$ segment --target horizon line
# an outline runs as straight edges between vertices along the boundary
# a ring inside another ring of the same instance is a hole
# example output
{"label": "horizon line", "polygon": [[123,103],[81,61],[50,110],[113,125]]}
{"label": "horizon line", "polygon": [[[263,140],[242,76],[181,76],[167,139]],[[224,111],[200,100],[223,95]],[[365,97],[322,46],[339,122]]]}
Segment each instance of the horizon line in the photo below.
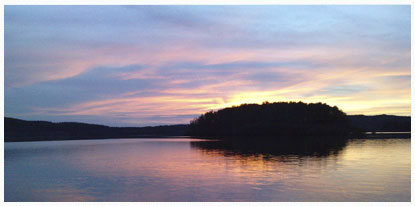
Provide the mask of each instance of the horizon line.
{"label": "horizon line", "polygon": [[[163,123],[151,125],[147,125],[127,126],[112,126],[105,124],[92,123],[79,121],[54,121],[35,119],[37,120],[20,119],[22,118],[4,116],[4,118],[8,118],[20,120],[25,121],[38,121],[42,122],[59,123],[76,123],[87,124],[104,126],[111,127],[148,127],[167,126],[185,125],[189,125],[190,123],[191,122],[186,123],[182,123],[170,124],[166,123],[166,124]],[[347,116],[388,116],[407,117],[411,117],[411,115],[404,115],[386,114],[377,114],[373,115],[357,114],[348,114],[346,113]]]}

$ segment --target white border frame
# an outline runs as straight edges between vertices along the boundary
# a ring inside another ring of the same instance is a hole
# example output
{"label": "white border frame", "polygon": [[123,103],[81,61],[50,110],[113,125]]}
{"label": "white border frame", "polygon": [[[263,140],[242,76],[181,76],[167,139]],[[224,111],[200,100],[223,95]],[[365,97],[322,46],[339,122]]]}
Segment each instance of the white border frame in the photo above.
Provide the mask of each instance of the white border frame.
{"label": "white border frame", "polygon": [[[334,5],[411,5],[411,102],[414,101],[414,85],[415,81],[414,68],[414,41],[415,1],[411,0],[287,0],[283,1],[279,0],[242,0],[238,1],[234,0],[100,0],[10,0],[4,0],[3,5],[0,9],[1,20],[0,22],[1,40],[0,45],[2,49],[2,53],[0,73],[0,86],[1,90],[0,101],[0,113],[4,116],[4,6],[9,5],[319,5],[323,4]],[[206,202],[202,203],[192,202],[185,203],[181,202],[113,202],[109,203],[99,203],[99,205],[148,205],[152,206],[167,205],[215,205],[219,206],[226,205],[283,205],[309,205],[313,206],[328,205],[385,205],[391,206],[396,205],[411,205],[410,202],[375,202],[355,203],[351,202],[347,203],[333,202],[270,202],[265,203],[263,202],[248,203],[238,202],[226,203],[216,202],[212,203]],[[6,202],[4,205],[58,205],[98,205],[98,203],[90,202],[48,202],[36,203]],[[2,166],[0,172],[1,179],[0,196],[1,202],[4,202],[4,141],[1,141],[0,148],[2,151],[0,154],[0,162]],[[411,141],[411,174],[415,168],[414,141]],[[411,175],[411,202],[413,202],[415,193],[414,181],[415,179],[413,175]],[[0,128],[4,138],[4,118],[0,119]],[[415,115],[414,105],[411,103],[411,116]],[[411,126],[415,126],[415,121],[411,119]]]}

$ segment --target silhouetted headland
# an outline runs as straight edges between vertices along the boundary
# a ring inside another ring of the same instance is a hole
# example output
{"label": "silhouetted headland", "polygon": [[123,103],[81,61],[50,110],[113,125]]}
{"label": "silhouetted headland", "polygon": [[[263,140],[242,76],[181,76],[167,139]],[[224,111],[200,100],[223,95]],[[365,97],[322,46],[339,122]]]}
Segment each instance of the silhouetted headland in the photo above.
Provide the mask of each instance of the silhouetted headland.
{"label": "silhouetted headland", "polygon": [[207,112],[191,122],[189,128],[189,134],[194,136],[219,139],[238,138],[260,137],[267,138],[283,138],[287,137],[292,138],[319,137],[323,136],[344,137],[353,133],[361,133],[359,129],[350,126],[347,115],[335,106],[334,107],[321,103],[285,102],[272,103],[265,102],[262,104],[244,104],[215,111]]}

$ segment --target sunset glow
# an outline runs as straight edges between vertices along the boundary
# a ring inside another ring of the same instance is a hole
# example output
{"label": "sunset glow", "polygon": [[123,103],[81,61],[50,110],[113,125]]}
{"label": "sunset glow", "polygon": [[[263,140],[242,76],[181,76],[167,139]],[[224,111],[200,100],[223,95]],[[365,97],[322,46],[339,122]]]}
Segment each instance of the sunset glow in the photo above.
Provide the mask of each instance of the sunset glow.
{"label": "sunset glow", "polygon": [[374,114],[410,115],[411,93],[411,65],[410,6],[387,6],[5,6],[5,89],[5,116],[29,120],[72,121],[102,124],[114,126],[136,126],[186,123],[204,112],[246,103],[254,103],[286,101],[321,102],[338,107],[348,114]]}

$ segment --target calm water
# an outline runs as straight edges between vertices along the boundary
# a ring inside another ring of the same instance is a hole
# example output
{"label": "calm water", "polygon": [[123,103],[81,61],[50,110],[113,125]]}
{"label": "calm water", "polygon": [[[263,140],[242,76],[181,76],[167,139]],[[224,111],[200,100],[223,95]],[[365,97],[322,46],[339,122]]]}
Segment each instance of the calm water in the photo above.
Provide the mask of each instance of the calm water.
{"label": "calm water", "polygon": [[119,139],[109,140],[56,141],[42,142],[5,143],[5,201],[410,201],[411,172],[410,167],[410,139],[388,139],[354,140],[338,147],[323,151],[291,152],[261,152],[262,148],[255,147],[241,148],[236,145],[224,145],[218,142],[189,139]]}

